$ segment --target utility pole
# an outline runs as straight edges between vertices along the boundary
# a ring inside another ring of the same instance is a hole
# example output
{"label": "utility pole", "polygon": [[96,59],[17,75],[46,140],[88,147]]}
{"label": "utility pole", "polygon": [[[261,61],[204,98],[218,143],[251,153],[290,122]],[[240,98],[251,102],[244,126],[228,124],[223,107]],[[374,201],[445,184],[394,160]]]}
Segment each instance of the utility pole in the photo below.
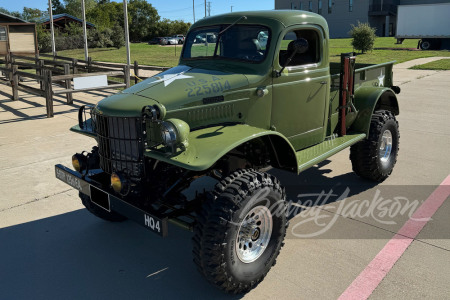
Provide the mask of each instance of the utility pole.
{"label": "utility pole", "polygon": [[195,0],[193,0],[193,20],[195,24]]}
{"label": "utility pole", "polygon": [[54,31],[53,17],[52,10],[52,1],[50,0],[48,0],[49,9],[50,23],[51,32],[52,42],[52,52],[53,56],[56,56],[55,40]]}
{"label": "utility pole", "polygon": [[206,0],[204,0],[205,12],[205,19],[207,15],[207,13],[206,15],[207,9],[206,4]]}
{"label": "utility pole", "polygon": [[[127,54],[127,65],[130,66],[130,54],[129,35],[128,23],[127,4],[127,0],[123,0],[124,18],[124,25],[125,35],[125,39]],[[130,75],[128,74],[124,74],[128,76]]]}
{"label": "utility pole", "polygon": [[85,0],[82,0],[82,6],[83,28],[84,49],[85,55],[85,60],[88,61],[88,52],[87,35],[86,24],[85,7]]}
{"label": "utility pole", "polygon": [[208,6],[207,5],[208,9],[208,16],[210,16],[211,6],[211,2],[209,1],[207,2]]}
{"label": "utility pole", "polygon": [[231,13],[233,10],[233,6],[231,6]]}

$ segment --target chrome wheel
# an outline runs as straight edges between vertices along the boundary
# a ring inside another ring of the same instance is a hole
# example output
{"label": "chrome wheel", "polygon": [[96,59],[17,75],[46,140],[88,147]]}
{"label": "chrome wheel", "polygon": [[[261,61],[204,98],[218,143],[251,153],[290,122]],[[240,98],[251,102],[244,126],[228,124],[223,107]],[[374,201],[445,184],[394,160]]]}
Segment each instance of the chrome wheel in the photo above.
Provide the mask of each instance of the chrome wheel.
{"label": "chrome wheel", "polygon": [[257,206],[250,210],[241,223],[238,232],[236,240],[236,247],[235,247],[238,258],[244,263],[250,263],[255,261],[263,254],[269,243],[272,232],[273,223],[271,211],[265,206]]}
{"label": "chrome wheel", "polygon": [[383,133],[379,150],[379,157],[382,164],[387,164],[389,160],[392,149],[392,134],[390,130],[385,130]]}

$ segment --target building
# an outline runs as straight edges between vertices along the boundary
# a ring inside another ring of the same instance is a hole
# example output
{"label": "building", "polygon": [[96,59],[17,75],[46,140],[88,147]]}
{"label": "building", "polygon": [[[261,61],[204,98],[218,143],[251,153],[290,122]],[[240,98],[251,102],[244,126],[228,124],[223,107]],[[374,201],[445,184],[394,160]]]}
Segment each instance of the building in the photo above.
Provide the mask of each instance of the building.
{"label": "building", "polygon": [[25,55],[36,54],[38,50],[37,45],[36,30],[35,23],[29,23],[26,21],[16,17],[0,12],[0,55],[3,56],[10,53],[21,55]]}
{"label": "building", "polygon": [[329,25],[330,35],[333,38],[338,38],[349,37],[348,33],[351,29],[351,24],[357,25],[358,21],[369,24],[376,29],[377,36],[395,36],[396,25],[397,7],[399,5],[429,4],[442,3],[449,3],[450,0],[294,0],[275,0],[275,9],[292,9],[305,10],[320,14],[326,19]]}
{"label": "building", "polygon": [[[64,31],[66,25],[73,23],[79,24],[81,26],[83,21],[80,19],[71,15],[64,13],[62,14],[53,15],[53,21],[54,27],[55,29],[59,28],[60,30]],[[47,18],[43,20],[42,19],[42,24],[46,26],[47,29],[50,29],[50,20],[51,19]],[[95,25],[89,22],[86,22],[86,28],[89,29],[93,27],[95,27]]]}

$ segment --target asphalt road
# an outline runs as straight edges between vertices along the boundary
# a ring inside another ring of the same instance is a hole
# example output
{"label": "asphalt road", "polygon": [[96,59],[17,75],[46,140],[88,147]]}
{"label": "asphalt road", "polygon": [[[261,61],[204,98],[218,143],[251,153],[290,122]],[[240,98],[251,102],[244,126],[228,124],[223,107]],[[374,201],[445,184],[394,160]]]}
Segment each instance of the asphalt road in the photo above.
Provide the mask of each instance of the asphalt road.
{"label": "asphalt road", "polygon": [[[360,179],[352,173],[348,148],[298,176],[275,170],[270,171],[286,186],[288,197],[294,205],[285,245],[275,265],[261,284],[246,295],[226,295],[209,284],[200,276],[192,262],[190,233],[173,226],[169,227],[169,237],[162,239],[130,221],[114,224],[102,221],[84,210],[75,191],[54,178],[54,164],[60,163],[70,166],[71,155],[77,151],[88,150],[93,146],[92,139],[67,131],[76,121],[77,105],[97,102],[107,93],[75,94],[74,106],[65,105],[62,97],[56,97],[55,118],[45,119],[45,99],[20,93],[20,101],[8,101],[9,86],[0,85],[0,217],[0,299],[95,299],[158,299],[162,298],[215,299],[337,299],[369,265],[413,213],[450,173],[450,132],[450,71],[415,71],[405,69],[411,62],[395,66],[394,79],[401,86],[399,120],[401,136],[398,162],[391,176],[379,186]],[[450,206],[448,198],[400,257],[371,294],[370,299],[448,298],[450,294],[450,223],[448,219]],[[399,198],[405,211],[396,213],[378,206],[370,217],[356,211],[362,200],[377,200]],[[322,192],[334,194],[325,202],[316,194]]]}

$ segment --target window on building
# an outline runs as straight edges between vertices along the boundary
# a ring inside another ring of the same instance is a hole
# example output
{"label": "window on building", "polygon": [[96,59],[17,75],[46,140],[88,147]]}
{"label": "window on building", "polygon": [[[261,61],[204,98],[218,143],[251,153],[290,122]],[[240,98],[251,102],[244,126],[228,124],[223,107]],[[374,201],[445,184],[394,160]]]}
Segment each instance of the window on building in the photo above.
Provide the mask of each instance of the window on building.
{"label": "window on building", "polygon": [[312,1],[309,1],[309,11],[312,12],[313,10]]}
{"label": "window on building", "polygon": [[349,0],[349,12],[352,12],[353,10],[353,0]]}
{"label": "window on building", "polygon": [[288,32],[284,37],[281,46],[279,56],[279,60],[280,66],[284,65],[288,57],[292,56],[293,47],[293,43],[296,39],[303,38],[307,40],[309,45],[308,49],[305,53],[299,54],[294,55],[291,62],[290,62],[289,66],[295,66],[306,65],[320,62],[320,50],[319,35],[317,31],[312,29],[305,29],[303,30],[296,30]]}
{"label": "window on building", "polygon": [[293,7],[293,2],[291,2],[291,8],[290,8],[292,11]]}
{"label": "window on building", "polygon": [[319,0],[318,3],[318,14],[322,14],[322,0]]}
{"label": "window on building", "polygon": [[331,14],[332,12],[332,0],[328,0],[328,13]]}
{"label": "window on building", "polygon": [[4,27],[0,26],[0,41],[6,41],[7,39],[6,27]]}
{"label": "window on building", "polygon": [[301,1],[299,4],[299,9],[302,10],[303,10],[303,4]]}

